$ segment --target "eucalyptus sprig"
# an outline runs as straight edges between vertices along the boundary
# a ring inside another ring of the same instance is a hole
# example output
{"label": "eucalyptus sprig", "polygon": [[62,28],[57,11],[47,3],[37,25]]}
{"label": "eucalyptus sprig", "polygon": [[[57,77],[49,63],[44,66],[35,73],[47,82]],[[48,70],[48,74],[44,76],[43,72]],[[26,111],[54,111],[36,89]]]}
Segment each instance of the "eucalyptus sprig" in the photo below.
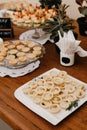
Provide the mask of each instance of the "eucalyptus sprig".
{"label": "eucalyptus sprig", "polygon": [[57,8],[58,8],[58,4],[59,6],[62,2],[62,0],[39,0],[40,4],[41,7],[44,8],[47,6],[48,8],[52,8],[53,6]]}
{"label": "eucalyptus sprig", "polygon": [[58,32],[59,30],[62,37],[64,34],[64,32],[69,32],[67,31],[72,30],[76,27],[72,25],[73,21],[73,20],[68,18],[66,14],[66,9],[69,7],[65,4],[61,5],[63,4],[59,5],[58,4],[58,9],[55,10],[57,10],[57,14],[54,18],[53,16],[53,20],[46,20],[44,24],[45,26],[43,30],[50,33],[50,35],[51,33],[50,38],[54,40],[54,42],[57,42],[59,39],[59,34]]}
{"label": "eucalyptus sprig", "polygon": [[[80,6],[78,7],[79,12],[86,17],[86,20],[87,20],[87,0],[75,0],[76,2]],[[84,3],[84,4],[83,3]],[[87,22],[87,21],[86,22]]]}
{"label": "eucalyptus sprig", "polygon": [[74,106],[74,108],[78,106],[78,100],[77,100],[73,102],[72,102],[66,110],[71,110]]}

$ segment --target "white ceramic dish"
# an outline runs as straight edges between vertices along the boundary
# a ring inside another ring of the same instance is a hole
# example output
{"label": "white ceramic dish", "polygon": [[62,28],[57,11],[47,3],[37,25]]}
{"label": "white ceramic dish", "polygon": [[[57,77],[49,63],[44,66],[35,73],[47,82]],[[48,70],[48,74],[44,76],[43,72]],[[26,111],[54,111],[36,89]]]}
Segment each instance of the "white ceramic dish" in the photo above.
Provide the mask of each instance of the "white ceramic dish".
{"label": "white ceramic dish", "polygon": [[32,29],[25,32],[20,35],[19,38],[21,40],[30,40],[36,42],[37,42],[42,45],[44,45],[49,39],[50,41],[50,34],[45,34],[40,27],[39,29],[38,27],[38,32],[40,36],[40,37],[36,39],[37,38],[33,38],[34,32],[35,34],[35,29]]}
{"label": "white ceramic dish", "polygon": [[[76,107],[74,107],[70,110],[62,110],[57,114],[51,114],[50,112],[43,108],[39,105],[35,104],[29,97],[30,96],[28,96],[23,93],[23,89],[28,83],[27,81],[27,83],[23,85],[17,89],[15,90],[14,95],[16,98],[18,100],[22,103],[32,111],[34,112],[49,122],[54,125],[56,125],[72,113],[85,103],[87,100],[87,88],[86,89],[86,93],[85,97],[79,100],[78,102],[78,106]],[[35,78],[38,78],[44,75],[44,74],[48,74],[49,72],[53,70],[55,71],[59,71],[58,69],[54,68],[37,77]],[[71,78],[78,82],[83,84],[87,87],[87,84],[77,79],[70,76]]]}

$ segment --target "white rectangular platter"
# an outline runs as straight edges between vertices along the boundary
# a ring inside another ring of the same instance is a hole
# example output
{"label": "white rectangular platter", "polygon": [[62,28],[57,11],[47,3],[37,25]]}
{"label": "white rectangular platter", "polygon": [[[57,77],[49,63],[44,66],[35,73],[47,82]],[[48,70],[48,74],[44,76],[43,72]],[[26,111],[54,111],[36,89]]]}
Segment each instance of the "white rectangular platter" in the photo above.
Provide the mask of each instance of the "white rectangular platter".
{"label": "white rectangular platter", "polygon": [[[54,114],[50,113],[50,112],[39,105],[33,102],[33,100],[27,95],[23,93],[23,89],[28,83],[28,82],[16,89],[14,93],[15,98],[27,107],[32,111],[36,113],[36,114],[40,116],[49,122],[54,125],[56,125],[72,113],[85,103],[87,100],[87,84],[69,75],[71,78],[79,83],[81,83],[85,85],[86,87],[86,92],[85,97],[81,98],[78,102],[78,106],[76,107],[72,107],[72,109],[70,110],[63,110],[59,112],[56,114]],[[45,75],[52,71],[59,71],[57,72],[61,71],[55,68],[52,69],[44,73],[37,77],[36,78],[37,79],[43,76],[44,75]],[[35,80],[35,78],[33,79],[31,80]]]}

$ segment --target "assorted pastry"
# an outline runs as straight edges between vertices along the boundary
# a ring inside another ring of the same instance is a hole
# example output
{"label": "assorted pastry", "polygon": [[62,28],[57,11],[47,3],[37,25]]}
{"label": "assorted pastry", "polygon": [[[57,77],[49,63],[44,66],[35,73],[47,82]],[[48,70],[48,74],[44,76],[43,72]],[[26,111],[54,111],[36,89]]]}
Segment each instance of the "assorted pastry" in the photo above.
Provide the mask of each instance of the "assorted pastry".
{"label": "assorted pastry", "polygon": [[46,20],[48,19],[53,20],[53,18],[57,13],[56,9],[54,7],[50,9],[49,10],[46,6],[46,8],[42,8],[38,5],[39,6],[35,6],[31,4],[30,5],[29,3],[28,8],[20,10],[21,11],[17,10],[13,12],[14,13],[9,14],[9,16],[14,24],[21,27],[30,27],[28,28],[33,27],[38,27],[42,25],[45,21]]}
{"label": "assorted pastry", "polygon": [[53,114],[57,114],[59,112],[63,110],[66,110],[72,106],[73,108],[74,106],[74,104],[79,100],[85,97],[86,93],[86,86],[84,84],[77,81],[76,81],[67,74],[67,72],[63,71],[55,71],[53,70],[48,73],[43,75],[40,77],[30,81],[24,86],[23,91],[24,94],[29,96],[30,99],[35,103],[39,105]]}
{"label": "assorted pastry", "polygon": [[22,67],[32,62],[33,62],[38,59],[42,57],[45,52],[45,48],[41,45],[37,43],[35,43],[31,41],[24,41],[17,40],[13,41],[4,41],[3,44],[0,45],[0,65],[4,65],[10,68],[15,68]]}

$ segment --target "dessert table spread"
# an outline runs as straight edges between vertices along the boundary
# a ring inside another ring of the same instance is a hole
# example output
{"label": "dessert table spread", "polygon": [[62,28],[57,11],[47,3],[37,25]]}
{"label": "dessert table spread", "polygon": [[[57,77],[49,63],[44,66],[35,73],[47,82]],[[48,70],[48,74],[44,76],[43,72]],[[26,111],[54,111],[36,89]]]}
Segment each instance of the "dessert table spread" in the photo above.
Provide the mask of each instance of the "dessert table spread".
{"label": "dessert table spread", "polygon": [[[51,41],[47,41],[44,45],[46,52],[42,59],[41,60],[40,65],[37,69],[30,73],[20,77],[9,77],[11,76],[0,77],[0,118],[4,120],[6,122],[15,130],[57,130],[79,130],[86,129],[87,125],[87,102],[85,103],[73,113],[63,120],[58,124],[57,125],[53,125],[41,117],[36,114],[32,111],[26,107],[15,98],[14,94],[15,90],[30,80],[53,68],[57,68],[57,69],[66,71],[68,74],[86,83],[87,83],[87,57],[82,58],[77,55],[75,57],[75,63],[74,65],[69,67],[65,67],[60,64],[60,57],[56,50],[55,45],[56,44],[49,42]],[[7,40],[14,40],[18,39],[21,34],[26,31],[27,31],[27,29],[21,28],[14,26],[13,25],[14,34],[14,38],[4,39]],[[78,30],[78,26],[76,22],[75,23],[76,27],[75,32],[77,32],[78,34],[78,39],[82,41],[80,45],[82,45],[80,46],[86,50],[87,50],[87,37],[85,37],[80,35]]]}

